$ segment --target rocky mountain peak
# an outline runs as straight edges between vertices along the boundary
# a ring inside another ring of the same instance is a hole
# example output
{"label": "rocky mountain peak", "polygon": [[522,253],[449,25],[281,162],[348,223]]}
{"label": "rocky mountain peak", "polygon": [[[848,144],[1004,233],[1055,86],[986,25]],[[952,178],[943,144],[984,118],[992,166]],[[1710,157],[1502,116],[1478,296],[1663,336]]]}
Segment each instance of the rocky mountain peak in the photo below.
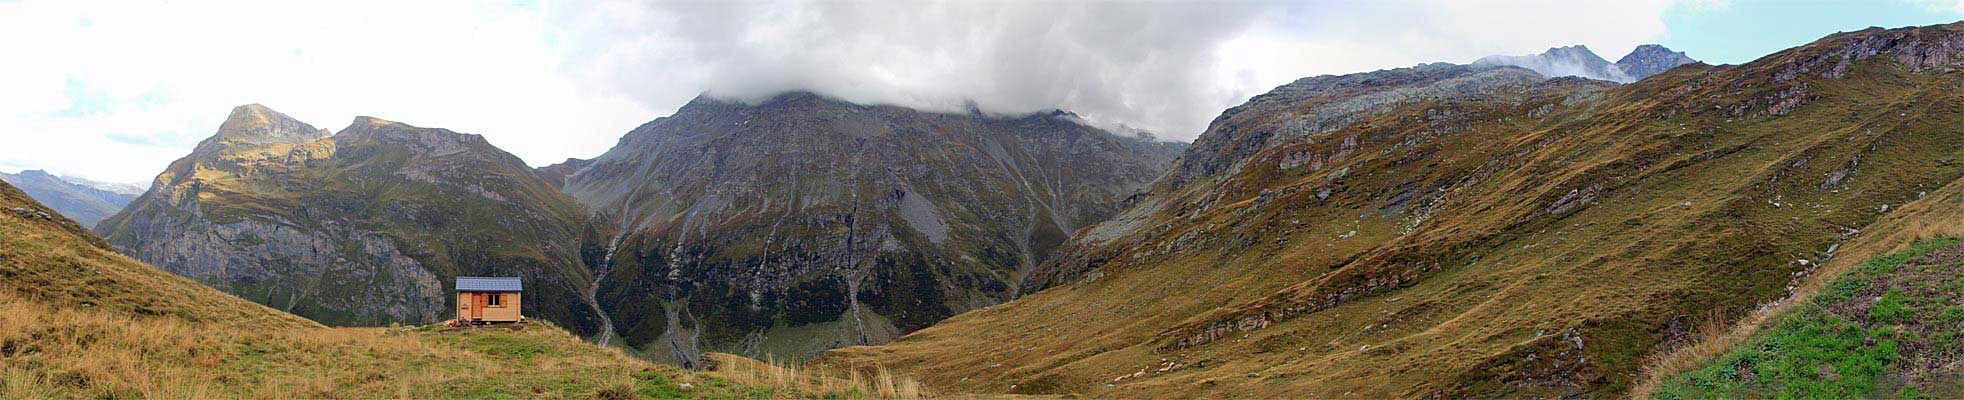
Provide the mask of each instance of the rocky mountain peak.
{"label": "rocky mountain peak", "polygon": [[471,145],[488,143],[479,135],[461,133],[439,128],[423,128],[403,123],[367,116],[358,116],[335,137],[338,142],[369,141],[402,145],[420,154],[446,155],[463,151]]}
{"label": "rocky mountain peak", "polygon": [[1698,61],[1689,57],[1684,52],[1674,51],[1658,44],[1646,44],[1637,47],[1630,53],[1618,60],[1615,65],[1628,75],[1639,78],[1657,74],[1663,72],[1680,65],[1694,63]]}
{"label": "rocky mountain peak", "polygon": [[303,143],[321,139],[328,136],[330,132],[317,128],[260,104],[249,104],[236,107],[222,124],[214,138],[206,143],[258,144],[277,143]]}
{"label": "rocky mountain peak", "polygon": [[1647,44],[1638,47],[1615,63],[1611,63],[1583,45],[1575,45],[1551,48],[1540,54],[1517,56],[1499,55],[1484,57],[1470,64],[1474,66],[1513,66],[1529,69],[1548,77],[1573,76],[1624,83],[1633,82],[1680,65],[1697,62],[1683,53],[1673,51],[1660,45]]}
{"label": "rocky mountain peak", "polygon": [[1529,69],[1548,77],[1574,76],[1625,83],[1637,80],[1582,45],[1571,46],[1551,48],[1541,54],[1515,56],[1501,55],[1487,56],[1475,61],[1472,66],[1514,66]]}
{"label": "rocky mountain peak", "polygon": [[388,126],[401,124],[401,123],[384,119],[368,116],[356,116],[351,125],[351,130],[355,126],[361,126],[371,128],[379,128]]}
{"label": "rocky mountain peak", "polygon": [[1567,46],[1551,48],[1543,53],[1543,55],[1562,58],[1577,59],[1601,59],[1601,57],[1585,46],[1580,44]]}

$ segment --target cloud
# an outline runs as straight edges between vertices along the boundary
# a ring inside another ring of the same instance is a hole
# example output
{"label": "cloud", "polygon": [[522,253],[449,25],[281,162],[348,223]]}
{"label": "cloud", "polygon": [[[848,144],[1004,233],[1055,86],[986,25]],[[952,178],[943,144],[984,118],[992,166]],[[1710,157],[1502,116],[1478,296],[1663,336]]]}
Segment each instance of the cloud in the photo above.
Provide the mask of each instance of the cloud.
{"label": "cloud", "polygon": [[340,129],[359,114],[484,135],[502,148],[542,165],[570,155],[596,154],[613,144],[621,133],[654,116],[654,111],[630,99],[581,91],[573,76],[558,69],[561,58],[539,7],[523,3],[457,2],[117,2],[26,1],[0,4],[0,37],[0,52],[9,56],[0,66],[0,141],[0,169],[46,168],[62,174],[112,181],[146,181],[215,130],[233,106],[259,102],[326,129]]}
{"label": "cloud", "polygon": [[478,134],[535,165],[600,154],[636,125],[670,113],[700,93],[752,100],[787,90],[810,90],[853,101],[952,111],[972,104],[996,114],[1068,109],[1101,126],[1142,128],[1166,139],[1191,140],[1222,110],[1293,79],[1443,61],[1466,62],[1488,54],[1523,54],[1580,42],[1610,58],[1666,34],[1660,15],[1674,3],[1647,0],[1576,3],[1563,1],[1205,2],[892,1],[681,2],[593,1],[547,2],[134,2],[110,4],[32,0],[0,3],[0,36],[39,39],[0,41],[0,88],[0,170],[36,168],[108,181],[146,181],[213,131],[233,105],[263,103],[323,128],[338,129],[358,114]]}
{"label": "cloud", "polygon": [[1913,0],[1934,11],[1955,13],[1960,14],[1964,14],[1964,0]]}
{"label": "cloud", "polygon": [[1556,46],[1581,43],[1619,55],[1665,33],[1661,15],[1673,3],[1658,1],[1565,2],[1561,1],[1432,2],[1032,2],[1028,1],[790,2],[609,3],[558,9],[556,26],[578,27],[562,33],[580,45],[568,63],[592,79],[591,88],[635,98],[657,109],[674,109],[704,89],[713,96],[754,101],[784,91],[809,90],[856,102],[890,104],[955,112],[972,103],[991,113],[1017,113],[1066,108],[1106,127],[1133,126],[1173,139],[1191,140],[1222,110],[1283,83],[1308,75],[1365,71],[1436,61],[1466,62],[1483,55],[1532,53]]}

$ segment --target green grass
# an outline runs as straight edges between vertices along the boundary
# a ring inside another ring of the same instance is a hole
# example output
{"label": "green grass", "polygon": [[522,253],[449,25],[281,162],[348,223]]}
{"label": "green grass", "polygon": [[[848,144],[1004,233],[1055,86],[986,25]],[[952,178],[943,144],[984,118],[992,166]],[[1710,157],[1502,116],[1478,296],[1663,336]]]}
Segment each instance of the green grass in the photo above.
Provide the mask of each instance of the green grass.
{"label": "green grass", "polygon": [[[1924,286],[1945,286],[1964,280],[1964,265],[1950,264],[1906,265],[1910,260],[1964,240],[1948,239],[1921,243],[1906,251],[1876,258],[1835,281],[1820,296],[1792,310],[1745,345],[1715,359],[1707,366],[1666,382],[1654,396],[1665,399],[1718,398],[1924,398],[1930,395],[1919,390],[1914,382],[1904,383],[1893,377],[1904,370],[1906,360],[1915,356],[1909,348],[1922,348],[1927,353],[1957,352],[1956,337],[1964,329],[1955,322],[1964,319],[1964,307],[1946,304],[1956,301],[1956,292],[1908,290]],[[1928,320],[1928,334],[1920,334],[1913,324]],[[1909,273],[1937,273],[1940,278],[1899,276]],[[1849,315],[1863,303],[1873,300],[1865,313]],[[1884,291],[1880,297],[1863,294]],[[1867,316],[1866,323],[1856,317]]]}

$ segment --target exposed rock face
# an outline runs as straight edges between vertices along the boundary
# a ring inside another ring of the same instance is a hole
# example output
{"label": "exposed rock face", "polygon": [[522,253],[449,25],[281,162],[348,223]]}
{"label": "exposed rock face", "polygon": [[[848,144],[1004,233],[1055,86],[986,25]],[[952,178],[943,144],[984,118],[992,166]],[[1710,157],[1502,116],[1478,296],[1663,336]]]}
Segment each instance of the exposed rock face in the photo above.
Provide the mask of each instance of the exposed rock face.
{"label": "exposed rock face", "polygon": [[960,312],[1003,302],[1017,295],[1022,276],[1078,229],[1105,219],[1161,172],[1181,146],[1118,136],[1080,124],[1067,113],[1007,117],[929,113],[895,107],[855,105],[806,93],[791,93],[754,106],[699,97],[672,116],[657,119],[631,132],[613,149],[567,179],[565,190],[596,212],[597,223],[616,233],[599,297],[628,343],[655,355],[685,363],[704,350],[801,360],[831,347],[885,342]]}
{"label": "exposed rock face", "polygon": [[1658,74],[1680,65],[1694,63],[1699,61],[1688,57],[1685,53],[1671,50],[1660,45],[1652,44],[1647,44],[1639,46],[1616,62],[1615,66],[1627,75],[1637,79]]}
{"label": "exposed rock face", "polygon": [[596,329],[595,315],[577,293],[588,281],[579,246],[585,232],[581,209],[516,158],[493,147],[477,136],[362,117],[335,136],[259,105],[236,108],[216,134],[158,176],[150,191],[96,229],[112,244],[135,258],[257,302],[329,324],[344,325],[435,322],[454,315],[446,281],[458,275],[514,275],[524,277],[531,293],[525,305],[529,316],[546,318],[590,334]]}
{"label": "exposed rock face", "polygon": [[14,174],[0,173],[0,178],[24,191],[36,200],[87,227],[92,228],[96,223],[121,209],[135,198],[134,195],[114,192],[68,180],[40,170],[29,170]]}
{"label": "exposed rock face", "polygon": [[1943,26],[1844,33],[1737,66],[1686,65],[1627,85],[1574,77],[1546,79],[1520,68],[1435,65],[1298,81],[1224,112],[1137,205],[1083,233],[1031,277],[1028,287],[1049,287],[1004,305],[957,316],[886,345],[834,349],[817,361],[837,365],[881,365],[902,370],[939,390],[1141,397],[1565,398],[1625,396],[1648,354],[1669,350],[1684,329],[1710,319],[1722,324],[1794,294],[1826,264],[1847,266],[1889,245],[1854,246],[1873,235],[1913,239],[1933,226],[1957,226],[1956,217],[1883,224],[1898,213],[1957,209],[1957,189],[1964,186],[1964,103],[1964,23]]}
{"label": "exposed rock face", "polygon": [[1676,52],[1659,45],[1647,44],[1638,47],[1613,64],[1580,45],[1552,48],[1541,54],[1518,56],[1495,55],[1481,58],[1470,65],[1477,66],[1515,66],[1529,69],[1548,77],[1574,76],[1623,83],[1633,82],[1680,65],[1697,62],[1680,52]]}

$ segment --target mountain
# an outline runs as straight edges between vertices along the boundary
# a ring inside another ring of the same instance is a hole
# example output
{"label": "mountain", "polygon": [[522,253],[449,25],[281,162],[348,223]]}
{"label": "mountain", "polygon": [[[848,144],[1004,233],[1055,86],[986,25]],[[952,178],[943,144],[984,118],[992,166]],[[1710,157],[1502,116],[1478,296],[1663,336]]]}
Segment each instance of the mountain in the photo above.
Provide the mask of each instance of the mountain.
{"label": "mountain", "polygon": [[564,187],[566,177],[592,164],[592,160],[585,160],[574,158],[568,158],[565,161],[536,169],[539,174],[546,179],[556,188]]}
{"label": "mountain", "polygon": [[1637,47],[1630,53],[1617,61],[1614,65],[1622,72],[1636,79],[1658,74],[1680,65],[1695,63],[1699,61],[1689,57],[1682,52],[1673,51],[1660,45],[1652,44],[1645,44]]}
{"label": "mountain", "polygon": [[[138,315],[204,323],[246,324],[270,328],[317,327],[315,323],[225,294],[197,283],[137,262],[114,251],[109,244],[76,222],[35,200],[24,191],[6,182],[0,182],[0,299],[8,305],[31,302],[48,307],[85,310],[124,315]],[[14,314],[2,313],[9,328],[27,320],[14,320]],[[18,351],[0,352],[0,357],[12,355]],[[7,334],[18,332],[8,329]]]}
{"label": "mountain", "polygon": [[96,228],[109,242],[133,257],[254,301],[332,325],[385,325],[393,322],[426,323],[450,318],[453,304],[445,283],[455,276],[522,276],[528,289],[527,313],[590,335],[602,324],[582,293],[590,280],[582,255],[588,234],[582,209],[517,158],[494,147],[479,136],[361,116],[335,135],[256,104],[235,108],[216,133],[158,176],[151,190]]}
{"label": "mountain", "polygon": [[1580,44],[1571,46],[1552,48],[1541,54],[1518,56],[1501,55],[1487,56],[1475,61],[1472,66],[1515,66],[1529,69],[1546,76],[1554,77],[1565,76],[1574,76],[1625,83],[1639,79],[1628,74]]}
{"label": "mountain", "polygon": [[1518,56],[1499,55],[1484,57],[1471,64],[1479,67],[1512,66],[1526,68],[1548,77],[1575,76],[1624,83],[1633,82],[1680,65],[1698,62],[1680,52],[1676,52],[1659,45],[1647,44],[1638,47],[1613,64],[1580,45],[1552,48],[1541,54]]}
{"label": "mountain", "polygon": [[[1544,78],[1519,68],[1437,65],[1297,80],[1222,113],[1142,199],[1115,218],[1083,231],[1024,284],[1042,290],[1009,303],[958,315],[889,344],[832,350],[816,361],[823,365],[880,365],[920,375],[931,386],[959,391],[1066,394],[1088,397],[1613,397],[1626,394],[1646,372],[1647,359],[1701,346],[1700,325],[1722,332],[1764,309],[1777,309],[1855,263],[1923,237],[1964,234],[1956,196],[1964,186],[1964,90],[1964,23],[1938,26],[1842,33],[1737,66],[1684,65],[1627,85],[1575,78]],[[1695,365],[1701,352],[1692,349],[1682,362]]]}
{"label": "mountain", "polygon": [[659,359],[688,363],[704,350],[801,360],[833,347],[884,342],[960,312],[998,304],[1017,296],[1022,278],[1077,230],[1107,218],[1162,171],[1182,146],[1120,136],[1081,124],[1075,115],[1063,111],[1017,116],[935,113],[897,107],[858,105],[807,93],[787,93],[755,105],[699,97],[670,116],[654,120],[627,134],[615,147],[566,179],[565,190],[596,213],[596,229],[612,233],[596,294],[627,343]]}
{"label": "mountain", "polygon": [[5,181],[19,188],[43,203],[48,204],[63,215],[68,216],[84,226],[91,228],[99,221],[121,209],[135,198],[135,195],[115,192],[61,178],[41,170],[28,170],[15,174],[0,173],[0,179]]}
{"label": "mountain", "polygon": [[34,201],[16,187],[0,181],[0,372],[7,376],[0,388],[0,398],[353,398],[376,397],[427,398],[752,398],[771,395],[799,398],[866,398],[878,393],[907,393],[802,378],[794,385],[751,376],[759,372],[788,376],[752,361],[722,356],[719,370],[695,372],[651,364],[616,351],[588,344],[546,322],[490,329],[408,328],[331,328],[239,298],[125,257],[75,222]]}

